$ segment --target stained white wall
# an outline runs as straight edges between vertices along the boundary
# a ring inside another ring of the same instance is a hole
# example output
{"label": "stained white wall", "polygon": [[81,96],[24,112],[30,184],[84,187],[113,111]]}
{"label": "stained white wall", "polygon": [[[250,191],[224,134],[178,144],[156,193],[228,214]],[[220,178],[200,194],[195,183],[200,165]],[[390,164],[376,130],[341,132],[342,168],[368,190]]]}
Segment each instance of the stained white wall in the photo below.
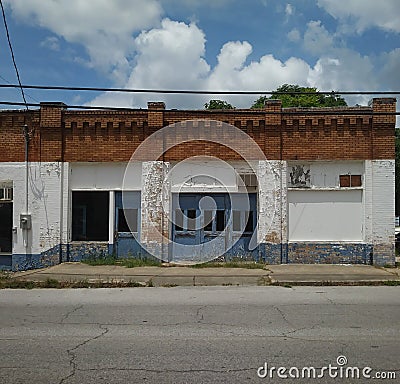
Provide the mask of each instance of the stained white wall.
{"label": "stained white wall", "polygon": [[71,163],[70,170],[70,186],[71,190],[87,189],[94,190],[120,190],[124,189],[135,190],[141,190],[142,164],[140,163],[113,163]]}
{"label": "stained white wall", "polygon": [[[29,212],[32,218],[32,229],[28,231],[21,231],[19,224],[20,213],[25,213],[25,163],[0,163],[0,181],[12,181],[14,190],[13,209],[13,225],[16,231],[13,235],[13,254],[37,254],[49,249],[57,245],[61,242],[66,242],[68,229],[67,224],[68,200],[68,171],[69,165],[66,163],[48,162],[46,163],[29,163]],[[60,229],[63,235],[60,238]]]}
{"label": "stained white wall", "polygon": [[196,160],[191,159],[176,163],[171,165],[170,173],[169,174],[171,186],[173,192],[194,192],[217,191],[235,190],[236,186],[236,174],[233,168],[228,163],[221,161],[208,159]]}
{"label": "stained white wall", "polygon": [[290,190],[288,194],[289,210],[289,241],[363,241],[363,215],[362,190],[322,191],[312,190],[308,191],[302,190]]}
{"label": "stained white wall", "polygon": [[286,183],[287,177],[286,173],[287,169],[287,162],[278,160],[274,161],[266,161],[259,161],[258,168],[258,179],[259,183],[258,200],[258,230],[257,234],[259,243],[272,243],[277,244],[287,242],[287,185]]}
{"label": "stained white wall", "polygon": [[394,244],[394,236],[395,194],[395,160],[370,160],[366,162],[366,171],[367,177],[365,203],[365,223],[367,230],[367,241],[374,244]]}
{"label": "stained white wall", "polygon": [[181,192],[238,192],[237,174],[241,173],[257,173],[258,163],[251,166],[245,162],[226,162],[215,158],[201,157],[196,157],[176,163],[172,163],[169,176],[172,192],[176,193]]}
{"label": "stained white wall", "polygon": [[313,162],[288,162],[288,187],[291,187],[290,182],[290,175],[293,166],[300,165],[310,170],[310,183],[312,188],[339,188],[339,176],[348,174],[359,175],[364,175],[364,161],[317,161]]}

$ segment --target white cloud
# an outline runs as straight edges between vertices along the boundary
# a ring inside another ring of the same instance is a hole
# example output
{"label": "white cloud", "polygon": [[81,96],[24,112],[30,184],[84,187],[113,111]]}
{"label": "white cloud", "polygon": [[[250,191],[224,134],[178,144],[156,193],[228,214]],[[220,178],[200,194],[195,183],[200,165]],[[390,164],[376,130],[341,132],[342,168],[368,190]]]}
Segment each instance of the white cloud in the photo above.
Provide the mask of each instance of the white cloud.
{"label": "white cloud", "polygon": [[[252,46],[247,42],[228,42],[222,47],[218,57],[218,64],[212,70],[203,57],[205,48],[205,35],[196,25],[174,22],[167,19],[162,22],[161,28],[142,33],[136,40],[135,46],[138,53],[137,64],[134,69],[127,84],[128,88],[184,89],[201,90],[272,90],[284,83],[306,84],[310,69],[307,63],[297,58],[291,58],[284,63],[270,55],[265,55],[260,60],[245,64],[252,51]],[[204,103],[213,98],[224,99],[238,107],[249,107],[258,96],[248,96],[198,95],[194,96],[182,95],[157,95],[157,100],[166,102],[168,108],[202,108]],[[113,94],[108,93],[93,100],[92,105],[111,105],[145,107],[149,98],[148,94],[141,95]]]}
{"label": "white cloud", "polygon": [[[135,39],[134,45],[137,53],[135,66],[126,85],[127,88],[179,89],[200,89],[204,84],[204,80],[210,71],[210,67],[203,58],[205,51],[205,35],[195,24],[187,24],[164,19],[161,24],[162,27],[143,32]],[[145,107],[149,97],[155,97],[147,94],[142,95],[114,94],[104,94],[94,100],[91,105],[116,105]],[[187,98],[175,95],[157,96],[157,100],[167,100],[170,104],[179,101],[176,107],[194,106]],[[202,107],[202,102],[198,107]]]}
{"label": "white cloud", "polygon": [[14,16],[18,19],[45,28],[62,37],[68,42],[82,44],[86,49],[90,58],[90,65],[106,72],[110,72],[121,82],[129,69],[127,54],[132,53],[133,43],[132,33],[157,25],[160,19],[162,11],[159,1],[153,0],[98,0],[94,1],[82,0],[6,0],[6,4],[10,7]]}
{"label": "white cloud", "polygon": [[290,4],[287,4],[285,10],[286,16],[288,16],[288,17],[293,15],[294,11],[294,7]]}
{"label": "white cloud", "polygon": [[[126,85],[129,88],[178,89],[205,90],[223,90],[232,91],[239,90],[266,91],[273,90],[285,83],[316,87],[323,91],[338,90],[364,90],[379,89],[376,70],[370,59],[348,49],[331,46],[328,52],[321,55],[313,67],[300,58],[292,57],[283,63],[271,54],[264,55],[259,60],[248,62],[252,49],[251,43],[238,41],[225,43],[219,53],[215,67],[211,68],[204,58],[205,50],[205,34],[194,24],[187,24],[164,19],[160,27],[140,34],[135,41],[135,48],[137,52],[136,64]],[[93,101],[92,105],[124,106],[133,107],[145,107],[148,100],[153,99],[166,102],[167,108],[202,108],[204,103],[213,98],[223,99],[238,107],[249,107],[258,96],[237,95],[233,96],[215,95],[148,95],[112,94],[108,93],[100,96]],[[307,37],[308,41],[313,41],[312,37],[328,34],[318,21],[309,24],[309,29],[319,32]],[[348,98],[350,104],[366,104],[369,96]],[[396,59],[399,52],[394,52],[391,58],[392,65],[387,67],[387,73],[393,73],[396,69]],[[320,50],[332,43],[331,39],[326,37],[319,47]]]}
{"label": "white cloud", "polygon": [[388,53],[385,53],[381,56],[379,65],[381,65],[381,71],[379,76],[379,80],[386,89],[397,91],[400,89],[400,48],[398,48]]}
{"label": "white cloud", "polygon": [[298,29],[292,29],[287,35],[288,39],[293,42],[297,42],[300,41],[301,38],[300,33]]}
{"label": "white cloud", "polygon": [[304,46],[306,50],[314,54],[319,54],[323,53],[332,48],[333,44],[333,36],[329,34],[329,33],[321,23],[321,21],[310,21],[307,25],[307,29],[304,35]]}
{"label": "white cloud", "polygon": [[59,39],[55,36],[50,36],[48,37],[42,41],[40,45],[43,47],[47,48],[54,51],[59,51],[60,49],[60,44]]}
{"label": "white cloud", "polygon": [[[194,23],[184,23],[167,19],[161,20],[162,11],[159,0],[68,0],[5,0],[16,18],[47,29],[55,35],[44,40],[41,45],[57,50],[61,36],[66,42],[82,44],[88,52],[90,66],[102,71],[113,78],[116,85],[132,88],[211,90],[273,90],[285,83],[316,87],[321,90],[378,90],[382,87],[397,90],[400,86],[400,49],[381,55],[376,59],[365,57],[352,50],[335,46],[336,40],[319,21],[310,21],[304,35],[303,46],[317,57],[316,64],[312,66],[300,58],[292,57],[284,61],[278,59],[268,52],[257,60],[249,61],[252,50],[251,43],[244,41],[230,41],[223,45],[218,56],[216,65],[212,68],[205,59],[205,33]],[[145,107],[148,100],[165,101],[168,108],[202,108],[204,103],[212,98],[224,99],[239,107],[248,107],[258,96],[235,96],[146,94],[106,93],[92,101],[91,105]],[[356,21],[356,26],[360,31],[371,25],[377,25],[386,29],[397,30],[397,13],[393,11],[388,16],[388,4],[395,4],[390,0],[379,2],[362,1],[348,0],[345,8],[340,8],[337,1],[317,0],[320,6],[345,23],[351,18]],[[198,0],[167,0],[181,5],[202,6],[206,2]],[[286,35],[293,43],[301,40],[300,31],[293,29]],[[350,103],[366,103],[368,97],[348,99]],[[288,3],[285,10],[288,17],[296,10]],[[233,0],[224,0],[225,5]],[[84,62],[80,56],[76,61]],[[212,0],[205,0],[208,5]]]}
{"label": "white cloud", "polygon": [[[309,83],[321,90],[328,91],[332,90],[351,91],[367,91],[379,89],[379,85],[373,64],[369,58],[351,50],[345,49],[338,49],[328,55],[324,55],[319,59],[310,73],[309,79]],[[359,96],[345,97],[349,104],[367,104],[371,96],[364,96]]]}
{"label": "white cloud", "polygon": [[325,10],[335,18],[341,21],[345,26],[346,31],[350,32],[355,30],[360,33],[369,28],[375,26],[389,31],[400,32],[399,0],[382,0],[378,1],[374,0],[348,0],[344,2],[336,0],[318,0],[318,5]]}

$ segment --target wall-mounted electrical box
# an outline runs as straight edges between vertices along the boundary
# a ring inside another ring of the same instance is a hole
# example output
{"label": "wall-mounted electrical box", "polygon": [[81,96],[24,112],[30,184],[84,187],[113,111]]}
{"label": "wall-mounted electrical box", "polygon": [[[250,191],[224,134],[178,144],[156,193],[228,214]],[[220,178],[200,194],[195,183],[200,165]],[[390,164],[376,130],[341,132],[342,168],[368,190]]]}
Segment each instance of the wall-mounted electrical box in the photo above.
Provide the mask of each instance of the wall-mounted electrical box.
{"label": "wall-mounted electrical box", "polygon": [[26,230],[32,229],[31,228],[31,215],[29,214],[21,214],[20,217],[20,228]]}

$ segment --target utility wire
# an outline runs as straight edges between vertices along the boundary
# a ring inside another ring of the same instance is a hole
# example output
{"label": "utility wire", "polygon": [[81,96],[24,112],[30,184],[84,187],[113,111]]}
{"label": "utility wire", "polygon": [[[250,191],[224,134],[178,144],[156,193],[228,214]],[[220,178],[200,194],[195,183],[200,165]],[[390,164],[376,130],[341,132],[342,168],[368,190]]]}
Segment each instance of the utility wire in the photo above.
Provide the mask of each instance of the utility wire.
{"label": "utility wire", "polygon": [[[28,104],[26,100],[24,90],[22,86],[19,73],[14,54],[12,46],[9,32],[5,13],[2,0],[0,0],[0,6],[1,6],[4,25],[6,32],[9,47],[12,59],[16,74],[18,82],[18,87],[20,88],[22,96],[26,109],[29,110]],[[14,87],[16,87],[15,84]]]}
{"label": "utility wire", "polygon": [[[112,92],[131,93],[146,93],[169,94],[203,94],[208,95],[212,94],[219,95],[270,95],[274,94],[281,95],[287,94],[292,95],[312,95],[316,94],[323,95],[333,95],[331,96],[340,95],[400,95],[400,91],[316,91],[315,93],[296,91],[261,91],[263,90],[255,91],[231,91],[185,90],[148,89],[115,88],[101,87],[86,87],[64,86],[26,85],[19,85],[19,87],[26,89],[53,90],[76,91]],[[5,88],[18,87],[18,85],[12,84],[0,84],[0,88]]]}
{"label": "utility wire", "polygon": [[[236,109],[214,110],[206,110],[202,109],[196,110],[188,110],[166,109],[162,111],[166,112],[182,112],[189,111],[190,113],[207,114],[216,114],[220,113],[227,114],[252,114],[289,115],[349,115],[356,116],[360,115],[377,116],[379,115],[386,116],[400,115],[400,112],[374,112],[368,107],[361,107],[361,109],[354,107],[347,107],[343,106],[334,110],[330,110],[331,107],[324,108],[319,106],[316,110],[304,108],[306,110],[299,110],[295,111],[291,110],[284,110],[280,112],[268,111],[260,109]],[[91,110],[121,111],[130,112],[147,112],[148,109],[121,107],[90,106],[86,105],[68,105],[64,104],[63,107],[72,109]],[[16,102],[0,101],[0,105],[20,106],[24,106],[26,103]],[[34,107],[41,107],[41,103],[28,103],[27,105]],[[288,109],[296,109],[295,106]],[[51,105],[51,103],[47,103],[47,105]],[[303,107],[296,107],[300,109]]]}
{"label": "utility wire", "polygon": [[[12,85],[12,84],[12,83],[5,78],[1,75],[0,74],[0,79],[13,86],[11,87],[19,89],[20,88],[19,85]],[[27,93],[25,93],[25,95],[34,101],[38,103],[39,103],[41,102],[29,94]]]}

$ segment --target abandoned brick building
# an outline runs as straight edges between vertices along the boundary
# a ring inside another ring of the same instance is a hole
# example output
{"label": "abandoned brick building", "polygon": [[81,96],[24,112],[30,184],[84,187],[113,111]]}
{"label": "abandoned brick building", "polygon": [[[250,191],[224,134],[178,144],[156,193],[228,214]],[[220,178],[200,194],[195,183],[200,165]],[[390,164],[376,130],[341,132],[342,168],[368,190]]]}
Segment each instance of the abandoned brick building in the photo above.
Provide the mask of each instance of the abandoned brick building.
{"label": "abandoned brick building", "polygon": [[268,263],[325,263],[394,264],[394,138],[396,99],[376,97],[368,106],[324,108],[282,108],[280,100],[269,100],[262,110],[167,110],[162,102],[149,102],[146,110],[70,110],[60,103],[42,103],[38,110],[7,110],[0,112],[0,268],[21,270],[52,265],[65,261],[76,261],[91,255],[114,253],[117,257],[154,255],[165,261],[178,262],[233,258],[262,260]]}

